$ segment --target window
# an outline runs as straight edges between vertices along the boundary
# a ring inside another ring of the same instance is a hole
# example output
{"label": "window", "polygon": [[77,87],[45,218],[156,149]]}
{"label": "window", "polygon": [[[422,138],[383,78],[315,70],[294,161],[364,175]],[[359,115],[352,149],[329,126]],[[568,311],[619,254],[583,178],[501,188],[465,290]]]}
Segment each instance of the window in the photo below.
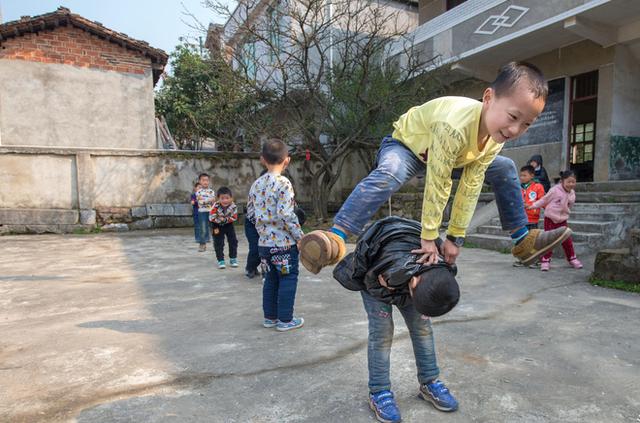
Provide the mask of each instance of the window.
{"label": "window", "polygon": [[578,124],[572,125],[570,132],[570,137],[572,149],[571,154],[571,164],[578,164],[593,161],[593,143],[595,139],[595,122],[591,122],[584,124]]}
{"label": "window", "polygon": [[274,63],[277,56],[281,51],[281,41],[282,35],[286,28],[285,25],[285,14],[283,8],[286,6],[282,0],[278,0],[275,4],[267,9],[267,15],[268,37],[270,45],[269,48],[269,59],[271,63]]}
{"label": "window", "polygon": [[257,71],[256,62],[256,48],[255,41],[251,40],[246,40],[242,47],[242,65],[246,73],[247,77],[254,79],[256,78]]}

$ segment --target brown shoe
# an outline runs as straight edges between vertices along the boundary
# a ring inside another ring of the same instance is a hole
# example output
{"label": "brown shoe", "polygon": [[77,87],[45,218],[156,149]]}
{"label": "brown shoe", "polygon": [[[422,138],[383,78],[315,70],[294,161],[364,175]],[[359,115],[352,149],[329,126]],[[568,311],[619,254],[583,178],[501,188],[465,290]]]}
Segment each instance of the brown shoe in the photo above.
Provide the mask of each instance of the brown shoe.
{"label": "brown shoe", "polygon": [[568,238],[572,232],[570,228],[566,227],[562,227],[549,231],[544,231],[537,229],[530,230],[527,236],[518,244],[512,248],[512,254],[525,266],[532,264],[541,256]]}
{"label": "brown shoe", "polygon": [[306,269],[315,274],[319,273],[324,266],[331,265],[336,263],[343,258],[346,252],[346,247],[344,241],[339,236],[328,231],[316,230],[305,235],[300,241],[300,261]]}
{"label": "brown shoe", "polygon": [[334,265],[343,259],[346,254],[346,245],[344,240],[341,236],[329,231],[325,233],[331,241],[331,256],[327,265]]}
{"label": "brown shoe", "polygon": [[199,244],[198,252],[202,252],[206,251],[206,244]]}

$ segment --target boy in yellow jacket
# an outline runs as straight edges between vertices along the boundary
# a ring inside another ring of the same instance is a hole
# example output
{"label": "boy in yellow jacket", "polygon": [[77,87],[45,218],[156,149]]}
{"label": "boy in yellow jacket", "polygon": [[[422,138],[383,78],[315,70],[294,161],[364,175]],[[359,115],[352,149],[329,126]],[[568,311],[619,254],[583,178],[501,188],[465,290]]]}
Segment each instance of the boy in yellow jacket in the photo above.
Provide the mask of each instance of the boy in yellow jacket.
{"label": "boy in yellow jacket", "polygon": [[311,272],[317,273],[325,266],[336,262],[335,250],[345,251],[343,245],[349,233],[359,235],[373,214],[405,183],[417,174],[426,173],[422,213],[421,248],[413,252],[421,255],[419,263],[436,264],[439,252],[434,241],[438,237],[444,209],[450,194],[454,169],[463,169],[454,200],[445,243],[441,252],[447,262],[453,264],[459,253],[485,178],[494,190],[503,229],[510,231],[514,246],[511,253],[526,266],[569,236],[571,230],[563,228],[547,232],[528,229],[517,169],[511,159],[498,155],[505,142],[515,139],[525,132],[543,110],[548,92],[548,86],[540,70],[532,64],[511,62],[501,68],[495,81],[483,93],[482,102],[462,97],[442,97],[412,108],[395,122],[393,134],[384,138],[378,152],[376,168],[357,185],[336,216],[331,231],[315,231],[306,235],[300,242],[301,263]]}

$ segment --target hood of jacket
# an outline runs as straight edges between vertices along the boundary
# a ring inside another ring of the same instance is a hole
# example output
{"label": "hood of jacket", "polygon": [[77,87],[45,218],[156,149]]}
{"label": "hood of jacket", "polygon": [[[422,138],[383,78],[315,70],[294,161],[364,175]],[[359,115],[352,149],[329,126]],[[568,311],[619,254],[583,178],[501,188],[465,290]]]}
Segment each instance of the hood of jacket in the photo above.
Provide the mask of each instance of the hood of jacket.
{"label": "hood of jacket", "polygon": [[531,161],[535,161],[541,166],[543,166],[543,160],[541,155],[534,155],[529,159],[528,164],[532,163],[531,162]]}

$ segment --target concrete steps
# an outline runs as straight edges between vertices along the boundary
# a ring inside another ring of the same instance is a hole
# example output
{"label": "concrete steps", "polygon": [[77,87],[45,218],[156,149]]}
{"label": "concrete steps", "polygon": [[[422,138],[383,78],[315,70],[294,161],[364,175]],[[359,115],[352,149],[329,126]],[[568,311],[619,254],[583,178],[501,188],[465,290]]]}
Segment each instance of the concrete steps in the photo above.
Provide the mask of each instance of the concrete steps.
{"label": "concrete steps", "polygon": [[[619,247],[630,227],[637,226],[640,222],[640,181],[624,181],[622,182],[588,183],[578,184],[576,191],[576,203],[572,209],[568,225],[573,231],[572,236],[577,255],[581,255],[603,248],[612,248]],[[476,232],[467,236],[467,241],[472,246],[500,251],[506,251],[511,249],[512,243],[508,233],[502,230],[499,218],[494,218],[486,224],[479,226]],[[554,251],[554,255],[564,256],[559,245]],[[488,193],[482,193],[487,198],[494,194]],[[541,216],[541,229],[543,216]]]}
{"label": "concrete steps", "polygon": [[[574,242],[581,242],[596,243],[602,240],[605,235],[601,232],[581,232],[576,230],[571,226],[573,233],[573,238]],[[503,231],[500,226],[485,225],[478,228],[478,234],[496,235],[499,236],[509,237],[507,232]]]}
{"label": "concrete steps", "polygon": [[[477,233],[466,236],[465,248],[480,248],[498,251],[508,254],[513,246],[513,244],[509,236],[499,235],[479,234]],[[574,237],[574,249],[577,255],[582,255],[590,251],[589,243],[585,242],[577,242]],[[561,246],[556,247],[554,250],[554,256],[559,257],[565,257]]]}
{"label": "concrete steps", "polygon": [[640,202],[640,191],[622,191],[618,192],[576,192],[576,202],[607,203],[617,203],[636,202]]}
{"label": "concrete steps", "polygon": [[630,181],[618,181],[596,182],[580,182],[576,184],[575,191],[578,192],[609,192],[632,191],[640,191],[640,180],[632,180]]}
{"label": "concrete steps", "polygon": [[618,212],[592,211],[582,211],[573,209],[570,218],[579,221],[599,221],[612,222],[617,221],[621,219],[625,216],[625,212]]}
{"label": "concrete steps", "polygon": [[[611,213],[607,214],[589,213],[589,216],[595,216],[589,219],[583,218],[574,220],[573,218],[576,213],[572,213],[571,218],[569,221],[569,225],[574,232],[581,232],[599,234],[604,234],[613,227],[617,223],[615,218],[608,218],[605,216],[620,216],[620,214]],[[492,219],[488,225],[482,226],[488,228],[497,228],[501,233],[494,233],[495,229],[490,230],[484,233],[502,234],[506,236],[507,232],[502,230],[499,218]],[[543,224],[540,224],[540,228],[542,229]]]}
{"label": "concrete steps", "polygon": [[596,210],[599,212],[613,213],[622,214],[626,214],[635,211],[640,206],[640,202],[616,203],[608,203],[586,202],[576,202],[571,210],[571,214],[583,212],[587,212]]}

